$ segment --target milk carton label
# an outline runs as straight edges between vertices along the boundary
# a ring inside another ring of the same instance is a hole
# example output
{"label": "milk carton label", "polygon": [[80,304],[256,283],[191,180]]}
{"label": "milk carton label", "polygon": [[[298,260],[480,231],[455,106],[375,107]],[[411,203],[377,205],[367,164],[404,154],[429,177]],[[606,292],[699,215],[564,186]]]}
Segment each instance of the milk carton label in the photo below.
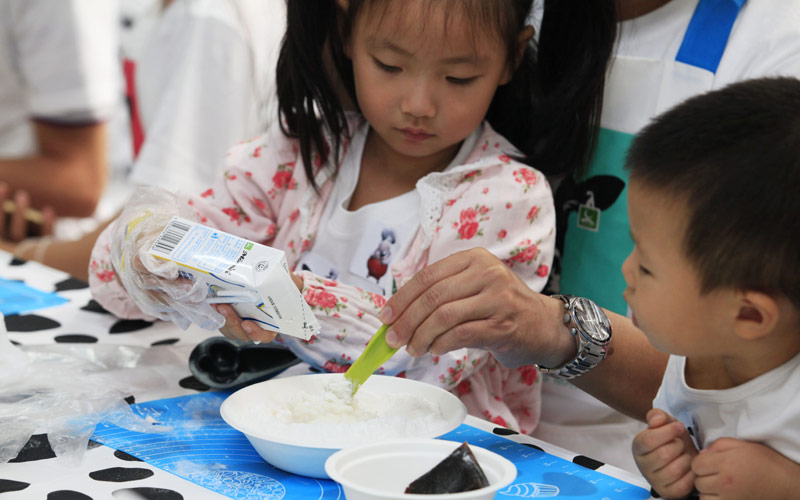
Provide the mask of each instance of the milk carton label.
{"label": "milk carton label", "polygon": [[258,322],[263,328],[307,340],[320,331],[318,322],[292,280],[284,252],[178,217],[173,217],[151,247],[148,253],[157,258],[173,262],[178,265],[181,277],[201,281],[207,284],[209,291],[208,303],[230,303],[243,319]]}

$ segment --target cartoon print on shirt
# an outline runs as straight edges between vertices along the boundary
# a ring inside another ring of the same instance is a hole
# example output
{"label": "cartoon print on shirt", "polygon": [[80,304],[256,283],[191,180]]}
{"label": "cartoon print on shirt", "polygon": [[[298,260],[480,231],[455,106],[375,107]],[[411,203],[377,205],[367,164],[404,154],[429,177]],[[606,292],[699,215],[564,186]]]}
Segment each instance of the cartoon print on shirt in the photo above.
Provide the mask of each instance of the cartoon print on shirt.
{"label": "cartoon print on shirt", "polygon": [[392,245],[396,243],[396,238],[393,230],[387,228],[382,230],[381,235],[381,240],[377,247],[367,260],[366,264],[367,270],[367,277],[373,277],[378,283],[388,270],[388,266],[391,259],[391,251]]}

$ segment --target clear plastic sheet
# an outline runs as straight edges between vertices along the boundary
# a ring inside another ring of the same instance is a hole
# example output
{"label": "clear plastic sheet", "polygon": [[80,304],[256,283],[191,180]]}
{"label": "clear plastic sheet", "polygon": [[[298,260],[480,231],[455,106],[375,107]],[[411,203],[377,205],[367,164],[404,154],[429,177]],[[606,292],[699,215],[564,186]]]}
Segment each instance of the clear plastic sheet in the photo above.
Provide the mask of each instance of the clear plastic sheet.
{"label": "clear plastic sheet", "polygon": [[125,289],[141,310],[149,315],[172,322],[185,330],[192,323],[209,330],[216,330],[224,326],[224,318],[207,303],[208,290],[206,284],[200,281],[179,280],[179,269],[175,263],[159,259],[148,254],[148,250],[172,217],[176,215],[189,220],[197,220],[186,203],[181,203],[174,193],[155,187],[139,187],[128,200],[120,217],[116,220],[112,229],[111,260],[117,275]]}
{"label": "clear plastic sheet", "polygon": [[146,347],[91,344],[60,344],[17,347],[10,342],[4,328],[4,322],[0,314],[0,464],[16,457],[32,435],[45,433],[55,454],[67,462],[79,463],[97,423],[104,420],[128,429],[143,432],[161,432],[170,430],[154,421],[143,419],[132,412],[125,398],[133,394],[139,397],[155,396],[166,387],[174,386],[185,373],[185,360],[168,346]]}

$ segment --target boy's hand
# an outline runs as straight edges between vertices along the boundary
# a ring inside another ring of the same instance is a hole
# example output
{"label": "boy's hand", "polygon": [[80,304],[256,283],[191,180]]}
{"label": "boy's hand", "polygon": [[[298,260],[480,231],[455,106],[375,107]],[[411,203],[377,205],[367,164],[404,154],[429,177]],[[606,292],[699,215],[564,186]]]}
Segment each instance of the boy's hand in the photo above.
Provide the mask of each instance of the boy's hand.
{"label": "boy's hand", "polygon": [[760,498],[781,499],[796,498],[800,480],[800,465],[768,447],[761,444],[729,438],[720,438],[698,454],[692,462],[692,471],[696,476],[695,485],[702,498],[712,498],[720,500],[739,500]]}
{"label": "boy's hand", "polygon": [[698,454],[685,426],[664,411],[657,409],[651,409],[646,416],[648,427],[634,438],[632,446],[634,458],[641,473],[661,496],[669,499],[684,498],[692,492],[696,475],[692,470],[692,459]]}

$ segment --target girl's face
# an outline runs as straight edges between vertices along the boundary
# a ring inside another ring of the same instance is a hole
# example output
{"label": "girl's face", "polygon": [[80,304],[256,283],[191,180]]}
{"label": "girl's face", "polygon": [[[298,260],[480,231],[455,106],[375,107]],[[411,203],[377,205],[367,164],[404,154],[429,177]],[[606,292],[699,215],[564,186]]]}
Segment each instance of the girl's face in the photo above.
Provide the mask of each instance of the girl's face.
{"label": "girl's face", "polygon": [[457,9],[445,20],[444,8],[426,7],[435,3],[416,0],[390,2],[384,10],[365,7],[355,21],[347,50],[353,64],[357,98],[361,111],[385,145],[396,154],[418,160],[437,155],[452,158],[460,144],[483,120],[497,87],[510,79],[506,48],[497,38],[470,24]]}

